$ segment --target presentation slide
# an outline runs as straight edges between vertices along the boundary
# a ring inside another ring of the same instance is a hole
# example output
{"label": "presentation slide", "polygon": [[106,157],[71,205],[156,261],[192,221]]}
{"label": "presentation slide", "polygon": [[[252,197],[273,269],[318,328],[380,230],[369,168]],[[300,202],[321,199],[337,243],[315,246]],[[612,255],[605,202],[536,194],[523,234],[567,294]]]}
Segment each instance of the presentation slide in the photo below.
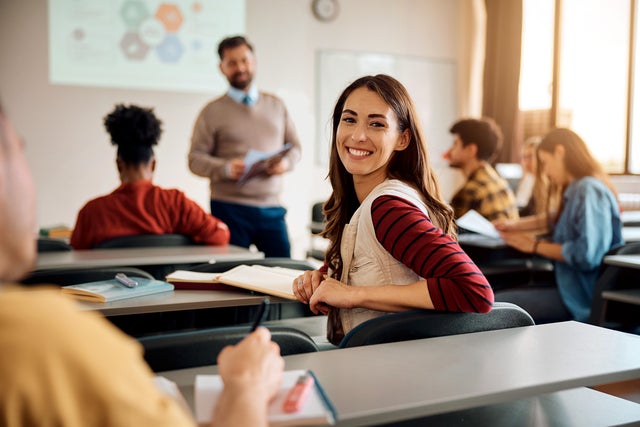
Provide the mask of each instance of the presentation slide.
{"label": "presentation slide", "polygon": [[50,82],[56,84],[197,92],[223,92],[228,85],[217,69],[218,65],[217,46],[221,39],[230,35],[245,34],[246,6],[244,0],[174,0],[170,1],[136,0],[49,0],[49,42]]}

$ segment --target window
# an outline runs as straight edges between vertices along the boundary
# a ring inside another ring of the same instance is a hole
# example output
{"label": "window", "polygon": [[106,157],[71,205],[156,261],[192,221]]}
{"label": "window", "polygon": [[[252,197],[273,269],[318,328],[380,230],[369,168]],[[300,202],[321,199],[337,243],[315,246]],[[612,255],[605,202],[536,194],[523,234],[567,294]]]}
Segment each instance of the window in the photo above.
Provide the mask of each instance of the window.
{"label": "window", "polygon": [[528,137],[532,133],[540,134],[555,126],[569,127],[581,136],[609,173],[640,173],[640,159],[633,162],[632,151],[640,152],[640,123],[634,140],[632,115],[627,114],[635,99],[640,100],[640,88],[630,92],[629,72],[633,57],[630,47],[632,27],[631,16],[635,0],[523,0],[523,49],[520,86],[520,108],[523,112],[524,136]]}

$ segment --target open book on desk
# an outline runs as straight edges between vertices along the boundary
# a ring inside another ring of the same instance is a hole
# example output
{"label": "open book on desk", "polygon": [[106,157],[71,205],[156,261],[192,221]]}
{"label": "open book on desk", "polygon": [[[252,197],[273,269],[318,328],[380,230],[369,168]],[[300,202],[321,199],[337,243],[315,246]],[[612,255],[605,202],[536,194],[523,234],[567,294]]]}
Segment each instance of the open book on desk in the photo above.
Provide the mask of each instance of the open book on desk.
{"label": "open book on desk", "polygon": [[[334,424],[337,417],[337,414],[331,402],[312,372],[303,370],[290,370],[284,372],[280,390],[269,405],[269,426],[289,426],[322,425]],[[194,396],[196,421],[201,425],[211,422],[213,410],[223,388],[223,384],[220,375],[196,375]],[[312,391],[308,396],[300,410],[296,412],[285,412],[282,407],[288,392],[295,384],[299,377],[308,372],[314,376],[314,385]]]}
{"label": "open book on desk", "polygon": [[184,270],[178,270],[166,276],[166,281],[172,283],[176,289],[226,289],[239,288],[262,293],[291,300],[297,300],[292,289],[293,280],[302,274],[302,271],[288,268],[253,265],[240,265],[222,273],[207,273]]}
{"label": "open book on desk", "polygon": [[61,292],[72,296],[78,299],[85,300],[92,302],[107,302],[142,296],[150,295],[174,290],[174,285],[163,281],[137,277],[129,277],[137,282],[137,286],[130,288],[122,284],[115,279],[98,281],[66,286],[61,288]]}

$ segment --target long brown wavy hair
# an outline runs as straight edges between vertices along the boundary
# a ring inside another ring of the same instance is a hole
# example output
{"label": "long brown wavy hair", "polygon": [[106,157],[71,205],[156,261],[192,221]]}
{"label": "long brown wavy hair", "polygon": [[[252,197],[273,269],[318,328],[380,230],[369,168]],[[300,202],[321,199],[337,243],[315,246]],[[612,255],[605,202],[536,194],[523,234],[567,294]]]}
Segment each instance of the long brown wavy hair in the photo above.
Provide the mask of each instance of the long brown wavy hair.
{"label": "long brown wavy hair", "polygon": [[437,179],[430,166],[425,141],[415,107],[405,87],[397,80],[387,75],[380,74],[373,76],[364,76],[354,81],[342,92],[335,105],[332,117],[332,136],[328,177],[331,183],[333,192],[323,206],[327,222],[321,235],[330,241],[325,258],[333,277],[339,279],[342,271],[342,261],[340,250],[343,229],[359,206],[352,175],[346,170],[338,155],[336,136],[345,102],[352,92],[362,87],[378,94],[393,110],[398,120],[398,133],[409,130],[410,138],[408,147],[401,151],[395,151],[389,161],[387,175],[389,179],[398,179],[416,189],[424,198],[433,222],[441,227],[445,233],[455,236],[455,231],[453,211],[449,205],[443,201]]}
{"label": "long brown wavy hair", "polygon": [[[550,131],[543,139],[540,143],[537,150],[538,170],[539,175],[541,172],[539,152],[543,151],[552,155],[557,145],[562,145],[565,149],[564,165],[567,171],[573,178],[578,179],[589,176],[593,177],[599,180],[608,187],[617,199],[617,191],[613,185],[608,175],[597,160],[592,155],[583,139],[570,129],[564,128],[557,128]],[[563,198],[564,191],[566,190],[567,184],[561,186],[554,182],[550,182],[546,204],[547,221],[551,227],[556,224],[564,207]],[[555,215],[552,211],[556,211]]]}

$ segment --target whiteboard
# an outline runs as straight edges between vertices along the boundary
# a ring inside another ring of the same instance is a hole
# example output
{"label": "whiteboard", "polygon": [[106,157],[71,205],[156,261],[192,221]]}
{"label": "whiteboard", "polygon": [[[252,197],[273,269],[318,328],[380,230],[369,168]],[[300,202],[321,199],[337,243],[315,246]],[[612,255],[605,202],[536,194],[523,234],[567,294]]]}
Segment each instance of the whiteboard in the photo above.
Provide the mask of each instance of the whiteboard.
{"label": "whiteboard", "polygon": [[330,50],[319,50],[316,56],[317,71],[316,76],[316,130],[316,164],[323,166],[328,165],[331,140],[331,115],[338,97],[351,82],[362,76],[382,73],[390,75],[404,84],[415,103],[427,143],[427,147],[432,165],[446,165],[442,156],[450,146],[452,138],[448,130],[456,120],[456,62],[412,56]]}

